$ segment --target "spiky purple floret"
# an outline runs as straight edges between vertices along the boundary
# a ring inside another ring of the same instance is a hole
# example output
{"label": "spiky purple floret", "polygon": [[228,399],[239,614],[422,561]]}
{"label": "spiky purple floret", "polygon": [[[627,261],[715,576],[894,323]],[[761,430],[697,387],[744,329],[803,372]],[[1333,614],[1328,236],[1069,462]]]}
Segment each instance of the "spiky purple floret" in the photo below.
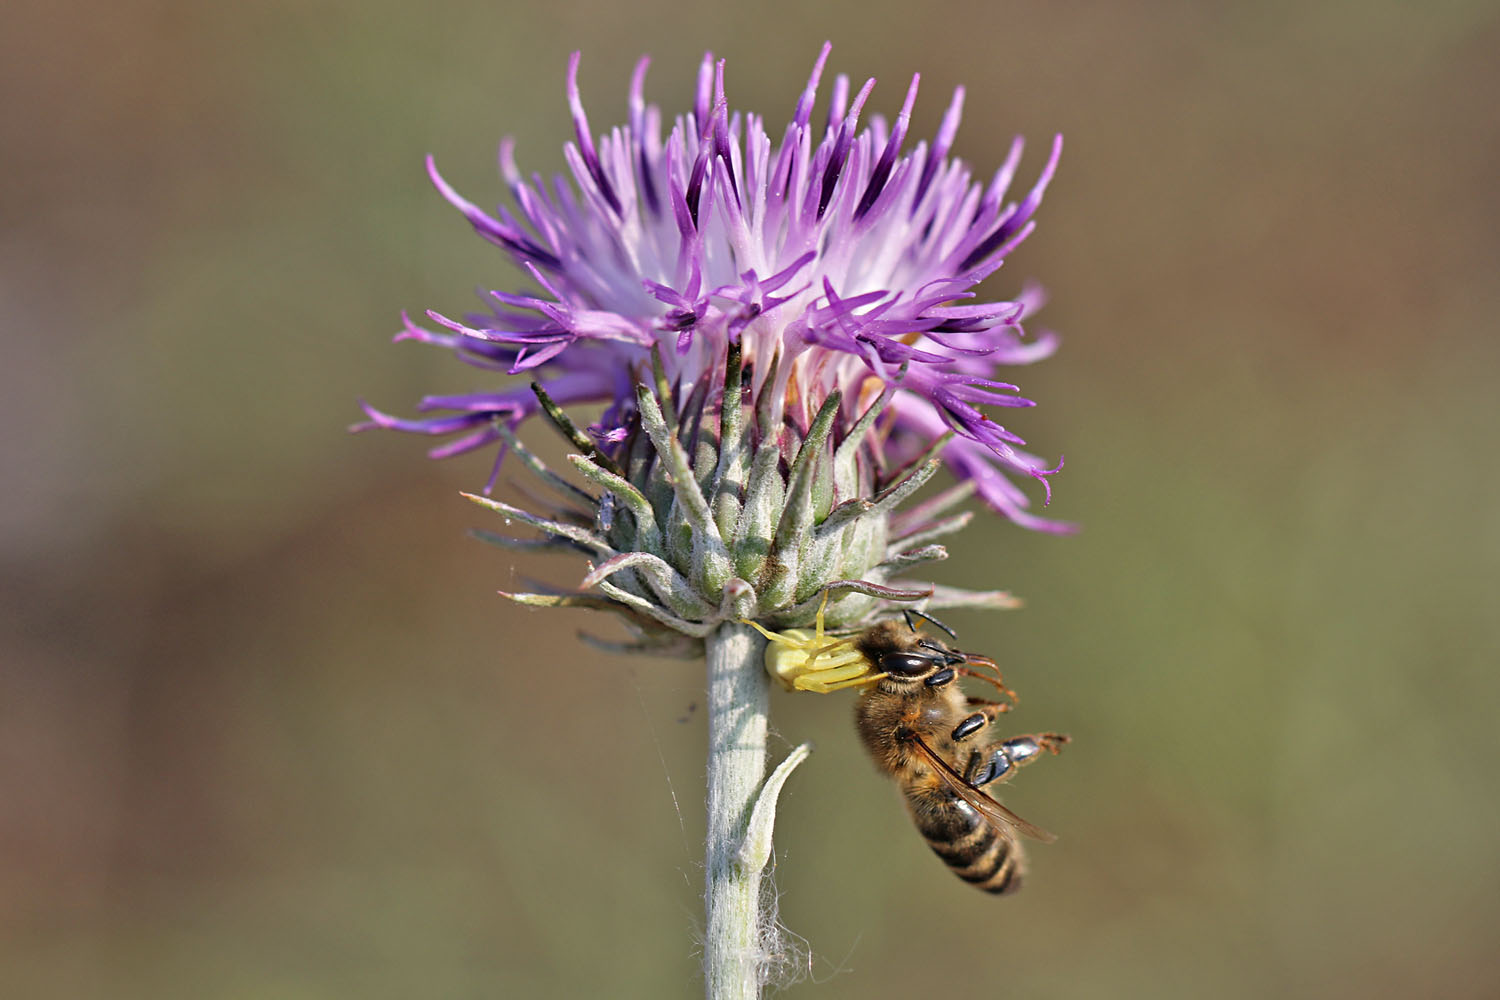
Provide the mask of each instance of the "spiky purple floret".
{"label": "spiky purple floret", "polygon": [[[638,63],[629,89],[628,123],[594,139],[578,92],[578,52],[569,61],[566,92],[577,139],[564,148],[571,178],[521,178],[509,140],[501,143],[500,168],[520,217],[502,205],[492,216],[457,194],[427,161],[432,181],[481,236],[505,250],[542,289],[536,294],[489,293],[488,313],[458,321],[430,311],[436,331],[407,321],[399,338],[447,346],[469,364],[537,380],[558,403],[612,403],[594,434],[608,451],[634,416],[632,385],[646,374],[656,346],[669,380],[686,386],[721,377],[727,344],[738,340],[759,393],[777,355],[772,396],[802,426],[834,388],[842,390],[849,424],[887,386],[895,388],[884,451],[898,462],[947,430],[956,432],[942,456],[990,505],[1026,527],[1065,532],[1070,526],[1027,514],[1028,499],[1006,473],[1044,479],[1057,469],[1018,449],[1024,442],[982,408],[1032,406],[1012,384],[992,379],[998,366],[1027,364],[1051,354],[1057,339],[1049,333],[1027,340],[1021,323],[1041,302],[1033,288],[1011,301],[972,303],[974,289],[1028,233],[1061,151],[1059,135],[1035,184],[1019,201],[1005,201],[1023,151],[1019,137],[987,186],[973,180],[968,165],[948,157],[960,120],[964,91],[957,89],[933,140],[902,154],[920,78],[914,76],[893,126],[876,114],[860,132],[859,117],[875,81],[869,81],[850,99],[848,77],[837,77],[825,124],[811,124],[817,89],[831,46],[824,45],[780,144],[774,147],[760,117],[727,110],[723,63],[704,56],[691,114],[680,116],[663,142],[661,111],[643,100],[647,58]],[[504,390],[424,399],[417,409],[439,415],[404,421],[365,406],[372,426],[455,438],[431,453],[442,457],[489,446],[539,409],[528,383]]]}

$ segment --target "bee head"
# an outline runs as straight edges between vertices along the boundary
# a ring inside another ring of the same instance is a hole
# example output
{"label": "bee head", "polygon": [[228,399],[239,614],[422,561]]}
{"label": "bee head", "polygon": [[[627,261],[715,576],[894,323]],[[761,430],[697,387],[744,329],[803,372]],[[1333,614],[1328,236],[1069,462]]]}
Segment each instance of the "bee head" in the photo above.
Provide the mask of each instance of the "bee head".
{"label": "bee head", "polygon": [[904,689],[920,684],[938,688],[955,680],[958,673],[953,668],[967,662],[968,656],[910,628],[916,623],[909,620],[907,629],[895,622],[887,621],[868,629],[855,640],[856,647],[869,665],[873,673],[884,675],[897,688]]}

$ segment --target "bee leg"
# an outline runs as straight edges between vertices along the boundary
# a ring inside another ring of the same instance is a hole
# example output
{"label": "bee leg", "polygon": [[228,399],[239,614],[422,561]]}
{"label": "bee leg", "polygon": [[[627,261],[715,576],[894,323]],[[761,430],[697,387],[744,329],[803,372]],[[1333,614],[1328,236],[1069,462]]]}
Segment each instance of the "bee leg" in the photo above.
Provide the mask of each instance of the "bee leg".
{"label": "bee leg", "polygon": [[969,668],[960,666],[954,668],[958,674],[976,679],[993,686],[1010,701],[1001,711],[1007,711],[1018,702],[1018,697],[1012,689],[1005,685],[1004,681],[997,676],[979,672]]}
{"label": "bee leg", "polygon": [[967,706],[978,709],[963,719],[953,730],[951,735],[954,742],[960,742],[977,733],[986,726],[994,722],[997,715],[1009,711],[1011,707],[1010,703],[997,702],[986,699],[968,697]]}
{"label": "bee leg", "polygon": [[993,685],[1014,703],[1018,703],[1018,698],[1014,691],[1006,685],[997,664],[990,658],[966,652],[963,657],[965,663],[971,668],[983,668],[993,673],[993,679],[989,675],[970,672],[968,676],[978,677]]}
{"label": "bee leg", "polygon": [[1050,732],[1012,737],[988,748],[976,748],[971,754],[963,776],[967,783],[976,788],[997,781],[1007,780],[1015,770],[1037,759],[1044,750],[1056,756],[1070,739],[1067,735]]}
{"label": "bee leg", "polygon": [[964,781],[972,788],[978,788],[1008,776],[1014,765],[1007,753],[1005,747],[1001,745],[975,749],[970,755],[968,763],[963,774]]}
{"label": "bee leg", "polygon": [[1045,733],[1018,736],[1007,739],[1000,744],[1014,764],[1019,766],[1028,763],[1045,751],[1055,755],[1059,753],[1063,745],[1071,741],[1065,734]]}
{"label": "bee leg", "polygon": [[963,719],[953,730],[951,736],[955,742],[963,741],[992,721],[984,712],[975,712]]}
{"label": "bee leg", "polygon": [[1069,735],[1051,732],[1047,732],[1034,735],[1030,737],[1043,749],[1054,755],[1060,753],[1062,747],[1072,741]]}

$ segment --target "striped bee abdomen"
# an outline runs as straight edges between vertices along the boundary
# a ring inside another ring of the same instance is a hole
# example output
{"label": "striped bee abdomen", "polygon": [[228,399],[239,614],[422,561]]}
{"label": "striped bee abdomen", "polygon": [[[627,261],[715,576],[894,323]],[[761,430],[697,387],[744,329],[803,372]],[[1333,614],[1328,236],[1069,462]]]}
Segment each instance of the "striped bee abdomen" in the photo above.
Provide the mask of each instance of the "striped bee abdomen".
{"label": "striped bee abdomen", "polygon": [[957,877],[987,892],[1005,894],[1019,890],[1022,880],[1023,855],[1019,840],[1003,834],[987,821],[968,803],[940,787],[909,791],[908,804],[915,824],[929,846],[953,871]]}

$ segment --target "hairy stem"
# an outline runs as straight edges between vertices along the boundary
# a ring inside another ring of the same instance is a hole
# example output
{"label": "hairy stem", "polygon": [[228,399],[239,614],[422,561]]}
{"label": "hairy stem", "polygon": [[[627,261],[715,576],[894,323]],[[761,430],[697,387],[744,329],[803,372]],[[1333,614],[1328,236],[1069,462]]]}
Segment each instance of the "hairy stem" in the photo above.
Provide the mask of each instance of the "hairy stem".
{"label": "hairy stem", "polygon": [[727,622],[706,638],[709,733],[708,763],[704,962],[707,1000],[753,1000],[758,997],[761,933],[759,907],[761,866],[741,863],[740,852],[750,814],[765,772],[768,698],[768,679],[762,664],[764,640],[748,626]]}

